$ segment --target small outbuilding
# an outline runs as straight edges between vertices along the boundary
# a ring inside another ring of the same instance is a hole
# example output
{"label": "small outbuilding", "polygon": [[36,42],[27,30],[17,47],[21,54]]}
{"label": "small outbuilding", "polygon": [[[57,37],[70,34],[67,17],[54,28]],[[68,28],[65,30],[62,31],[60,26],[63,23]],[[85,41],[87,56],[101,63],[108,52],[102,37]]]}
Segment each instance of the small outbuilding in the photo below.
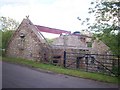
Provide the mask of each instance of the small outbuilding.
{"label": "small outbuilding", "polygon": [[23,19],[23,20],[16,31],[15,31],[13,35],[8,43],[8,46],[6,50],[6,55],[12,57],[16,57],[23,58],[31,60],[34,60],[41,61],[43,60],[47,62],[51,59],[49,59],[51,55],[50,56],[51,52],[50,54],[51,51],[49,50],[51,50],[49,45],[44,37],[41,33],[36,25],[35,25],[27,18],[28,19]]}

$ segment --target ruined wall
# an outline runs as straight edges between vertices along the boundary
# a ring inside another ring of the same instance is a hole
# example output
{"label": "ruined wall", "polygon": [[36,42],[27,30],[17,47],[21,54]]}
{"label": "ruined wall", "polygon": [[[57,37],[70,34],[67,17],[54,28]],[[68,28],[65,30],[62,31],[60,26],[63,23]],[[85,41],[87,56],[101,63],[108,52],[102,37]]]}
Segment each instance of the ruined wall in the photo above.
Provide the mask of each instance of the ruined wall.
{"label": "ruined wall", "polygon": [[[90,53],[97,54],[110,54],[110,52],[109,47],[102,42],[103,41],[97,40],[91,41],[93,40],[89,37],[82,36],[68,35],[63,35],[64,36],[60,36],[59,38],[56,38],[52,44],[55,46],[55,44],[57,48],[58,46],[62,48],[61,46],[65,47],[66,48],[81,49],[88,49],[92,52]],[[91,43],[88,43],[89,42]]]}
{"label": "ruined wall", "polygon": [[[38,38],[34,31],[33,32],[34,28],[31,28],[29,22],[25,20],[24,20],[18,29],[14,34],[9,43],[6,51],[6,55],[12,57],[18,57],[27,59],[41,61],[45,59],[47,62],[49,57],[49,55],[45,53],[47,52],[48,53],[49,53],[49,49],[48,49],[46,44],[42,42],[42,39],[41,41],[39,40],[43,38]],[[21,39],[20,35],[24,35],[23,39],[22,37]]]}
{"label": "ruined wall", "polygon": [[[60,48],[53,47],[52,51],[53,50],[52,60],[54,61],[52,61],[54,64],[62,66],[65,64],[63,64],[64,56],[64,51],[68,52],[67,53],[67,57],[66,60],[67,58],[66,65],[68,65],[76,60],[76,58],[87,53],[90,53],[89,50],[76,49],[70,48],[65,48],[67,49],[62,48],[58,47]],[[74,64],[70,67],[76,67],[76,65]],[[78,53],[79,53],[79,54],[78,55]],[[54,62],[55,60],[55,63]]]}
{"label": "ruined wall", "polygon": [[60,36],[60,37],[53,39],[55,40],[51,43],[54,45],[64,45],[64,38]]}
{"label": "ruined wall", "polygon": [[87,45],[86,41],[81,38],[81,37],[73,35],[70,35],[66,36],[68,35],[63,36],[65,35],[61,36],[58,38],[56,38],[52,44],[55,45],[60,45],[71,46],[80,48],[84,47],[83,48],[87,47]]}
{"label": "ruined wall", "polygon": [[98,40],[94,40],[93,44],[92,45],[92,49],[94,50],[90,51],[95,54],[110,54],[109,47],[102,42],[103,41]]}
{"label": "ruined wall", "polygon": [[53,48],[55,49],[52,49],[53,54],[52,55],[52,63],[58,65],[63,66],[64,54],[64,49],[57,48]]}

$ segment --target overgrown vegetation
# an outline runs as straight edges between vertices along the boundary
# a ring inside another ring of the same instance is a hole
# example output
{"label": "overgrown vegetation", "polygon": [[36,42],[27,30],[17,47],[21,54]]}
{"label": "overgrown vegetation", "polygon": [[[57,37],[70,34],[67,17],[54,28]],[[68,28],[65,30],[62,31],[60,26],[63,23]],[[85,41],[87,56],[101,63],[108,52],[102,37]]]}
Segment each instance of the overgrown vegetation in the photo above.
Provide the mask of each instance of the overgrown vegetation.
{"label": "overgrown vegetation", "polygon": [[47,38],[48,43],[51,44],[53,44],[51,43],[55,40]]}
{"label": "overgrown vegetation", "polygon": [[10,30],[12,31],[9,30],[9,31],[2,32],[2,49],[6,49],[8,43],[10,39],[13,34],[14,31]]}
{"label": "overgrown vegetation", "polygon": [[[95,32],[94,35],[94,37],[96,37],[103,41],[105,44],[109,46],[111,51],[115,54],[119,54],[120,52],[120,31],[119,33],[120,27],[118,25],[119,20],[115,18],[119,16],[118,13],[119,10],[120,12],[120,3],[116,1],[112,0],[108,0],[108,2],[104,1],[105,0],[100,0],[100,2],[92,2],[91,4],[96,6],[94,7],[96,8],[89,8],[89,13],[94,13],[96,18],[96,22],[92,25],[91,25],[88,23],[86,24],[90,26],[88,26],[88,30],[91,30]],[[32,67],[48,70],[52,71],[56,73],[58,73],[75,76],[85,78],[87,78],[100,81],[107,82],[116,83],[118,82],[118,78],[116,77],[109,76],[96,73],[91,73],[85,72],[78,70],[72,70],[61,67],[56,66],[48,64],[38,63],[33,61],[16,58],[9,58],[3,57],[3,61],[6,61],[14,63],[26,65]],[[0,37],[0,42],[3,42],[1,43],[0,44],[0,56],[2,50],[6,49],[8,41],[9,41],[14,31],[18,27],[19,23],[18,23],[14,20],[10,18],[2,17],[0,17],[0,23],[2,27],[0,29]],[[113,71],[117,71],[117,68],[115,67],[114,66]],[[91,19],[87,18],[86,17],[86,22],[87,22]],[[54,40],[48,40],[49,44],[50,43]],[[111,24],[108,22],[113,21]],[[96,5],[94,4],[96,3]]]}
{"label": "overgrown vegetation", "polygon": [[79,77],[84,78],[91,79],[104,82],[114,83],[118,83],[118,78],[116,77],[109,76],[101,74],[95,73],[91,73],[78,70],[67,69],[59,66],[55,66],[50,64],[46,64],[38,62],[32,61],[33,60],[28,60],[17,58],[13,58],[3,57],[3,59],[2,57],[3,61],[5,61],[13,63],[20,64],[28,66],[39,69],[48,70],[56,73],[68,75]]}
{"label": "overgrown vegetation", "polygon": [[91,6],[88,10],[88,12],[90,15],[94,15],[95,19],[96,20],[92,23],[90,23],[91,20],[92,19],[87,17],[85,20],[83,20],[78,17],[78,18],[81,22],[82,20],[81,25],[85,25],[87,26],[87,30],[94,32],[94,37],[98,38],[99,39],[105,43],[105,44],[109,46],[111,51],[113,52],[111,53],[118,55],[118,54],[120,55],[120,28],[119,24],[120,20],[120,12],[119,14],[120,10],[120,4],[119,0],[97,0],[93,2],[91,2]]}
{"label": "overgrown vegetation", "polygon": [[2,54],[2,48],[1,50],[2,46],[2,31],[0,31],[0,57]]}
{"label": "overgrown vegetation", "polygon": [[7,17],[1,16],[0,19],[0,23],[1,25],[0,30],[5,31],[3,32],[11,30],[16,30],[19,24],[20,23],[15,20],[9,17]]}
{"label": "overgrown vegetation", "polygon": [[5,50],[10,39],[14,32],[17,28],[19,24],[19,23],[11,18],[7,17],[2,17],[4,16],[0,17],[0,27],[1,25],[0,30],[0,55],[3,55],[4,57]]}

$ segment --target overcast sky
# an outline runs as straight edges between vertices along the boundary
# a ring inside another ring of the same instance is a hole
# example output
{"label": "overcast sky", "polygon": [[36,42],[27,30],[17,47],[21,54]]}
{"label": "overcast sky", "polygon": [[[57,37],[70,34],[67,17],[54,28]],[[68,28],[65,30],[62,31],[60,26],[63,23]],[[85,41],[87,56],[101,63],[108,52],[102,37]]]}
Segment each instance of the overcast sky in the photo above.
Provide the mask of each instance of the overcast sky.
{"label": "overcast sky", "polygon": [[83,26],[81,26],[80,22],[77,18],[78,16],[83,19],[87,18],[85,17],[90,17],[90,15],[88,13],[88,9],[90,6],[90,2],[94,0],[0,0],[0,16],[3,16],[12,18],[20,22],[21,22],[23,18],[25,18],[26,15],[29,15],[30,20],[35,24],[43,26],[45,26],[53,28],[61,29],[74,32],[75,31],[82,31],[80,30],[87,28]]}

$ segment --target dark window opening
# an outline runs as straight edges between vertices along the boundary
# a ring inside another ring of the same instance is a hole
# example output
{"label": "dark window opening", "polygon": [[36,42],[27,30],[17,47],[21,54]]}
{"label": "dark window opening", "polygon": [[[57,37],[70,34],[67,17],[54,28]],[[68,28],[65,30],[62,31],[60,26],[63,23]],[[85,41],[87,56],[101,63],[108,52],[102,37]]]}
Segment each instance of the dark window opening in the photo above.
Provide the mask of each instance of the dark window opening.
{"label": "dark window opening", "polygon": [[91,64],[94,64],[95,62],[95,58],[93,57],[91,57]]}
{"label": "dark window opening", "polygon": [[87,41],[86,40],[86,38],[82,37],[80,37],[80,40],[83,42]]}
{"label": "dark window opening", "polygon": [[58,59],[62,57],[60,56],[53,56],[53,58],[57,58]]}
{"label": "dark window opening", "polygon": [[23,38],[25,37],[25,34],[21,33],[20,32],[20,37]]}
{"label": "dark window opening", "polygon": [[79,60],[83,58],[83,56],[79,57],[77,57],[77,60]]}
{"label": "dark window opening", "polygon": [[92,42],[87,42],[87,47],[92,47]]}
{"label": "dark window opening", "polygon": [[53,60],[53,63],[56,64],[58,63],[58,60]]}

